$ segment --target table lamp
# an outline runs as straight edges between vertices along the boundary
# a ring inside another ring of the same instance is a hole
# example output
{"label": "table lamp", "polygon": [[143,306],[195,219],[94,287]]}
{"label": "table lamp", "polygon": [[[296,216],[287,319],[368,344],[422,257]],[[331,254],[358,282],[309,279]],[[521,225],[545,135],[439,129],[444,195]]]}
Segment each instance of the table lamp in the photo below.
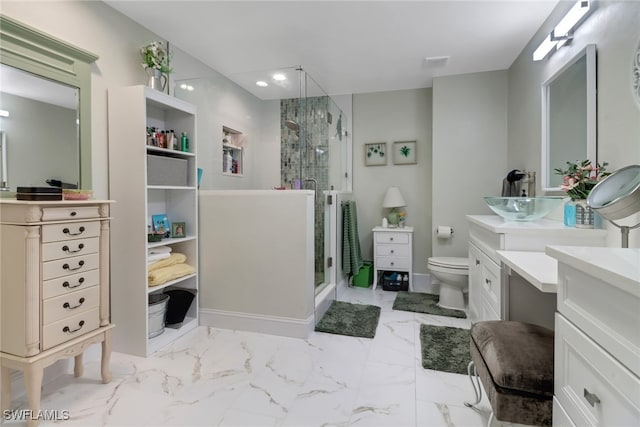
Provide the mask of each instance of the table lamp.
{"label": "table lamp", "polygon": [[634,226],[622,226],[613,221],[628,217],[640,211],[640,165],[632,165],[620,169],[611,174],[597,184],[591,191],[587,199],[587,204],[595,211],[610,222],[615,226],[621,229],[622,239],[622,248],[628,248],[629,230],[640,227],[640,222]]}
{"label": "table lamp", "polygon": [[387,191],[384,198],[383,205],[384,208],[392,208],[387,217],[388,222],[391,227],[397,227],[399,222],[400,214],[398,208],[406,206],[406,203],[398,187],[392,186]]}

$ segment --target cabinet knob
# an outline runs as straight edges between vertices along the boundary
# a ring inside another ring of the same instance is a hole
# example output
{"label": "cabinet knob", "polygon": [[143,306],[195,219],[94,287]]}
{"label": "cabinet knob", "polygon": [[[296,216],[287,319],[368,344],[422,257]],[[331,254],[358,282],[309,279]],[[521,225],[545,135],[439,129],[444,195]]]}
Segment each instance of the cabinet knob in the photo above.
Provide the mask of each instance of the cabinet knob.
{"label": "cabinet knob", "polygon": [[390,253],[393,254],[394,254],[394,250],[390,250]]}
{"label": "cabinet knob", "polygon": [[392,237],[390,237],[389,240],[392,241],[395,239]]}
{"label": "cabinet knob", "polygon": [[485,279],[485,283],[489,286],[491,286],[492,281],[490,279],[486,278]]}
{"label": "cabinet knob", "polygon": [[477,258],[475,261],[476,266],[477,265],[481,264],[480,263],[480,262]]}
{"label": "cabinet knob", "polygon": [[583,394],[584,392],[584,397],[591,406],[593,407],[601,402],[599,398],[598,398],[596,394],[591,393],[585,388]]}
{"label": "cabinet knob", "polygon": [[391,264],[389,265],[394,266],[394,262],[393,261],[389,263]]}

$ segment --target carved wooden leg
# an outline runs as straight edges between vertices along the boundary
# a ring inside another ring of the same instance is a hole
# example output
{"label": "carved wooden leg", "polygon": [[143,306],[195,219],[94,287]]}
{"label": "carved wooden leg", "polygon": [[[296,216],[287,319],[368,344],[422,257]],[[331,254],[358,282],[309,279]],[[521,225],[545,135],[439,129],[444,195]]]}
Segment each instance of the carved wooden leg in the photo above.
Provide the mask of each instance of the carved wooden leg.
{"label": "carved wooden leg", "polygon": [[112,378],[109,366],[111,351],[111,330],[107,330],[104,334],[104,339],[102,342],[101,368],[102,380],[105,385],[110,382]]}
{"label": "carved wooden leg", "polygon": [[82,376],[84,372],[83,359],[83,353],[80,353],[74,357],[74,376],[76,377],[80,377]]}
{"label": "carved wooden leg", "polygon": [[[37,416],[40,410],[41,392],[44,366],[40,360],[31,364],[25,368],[24,374],[24,378],[28,404],[29,408],[34,416]],[[40,421],[37,419],[27,418],[27,427],[36,427]]]}
{"label": "carved wooden leg", "polygon": [[11,406],[11,388],[10,369],[3,366],[0,373],[1,381],[1,393],[0,411],[4,412],[5,410],[9,410]]}

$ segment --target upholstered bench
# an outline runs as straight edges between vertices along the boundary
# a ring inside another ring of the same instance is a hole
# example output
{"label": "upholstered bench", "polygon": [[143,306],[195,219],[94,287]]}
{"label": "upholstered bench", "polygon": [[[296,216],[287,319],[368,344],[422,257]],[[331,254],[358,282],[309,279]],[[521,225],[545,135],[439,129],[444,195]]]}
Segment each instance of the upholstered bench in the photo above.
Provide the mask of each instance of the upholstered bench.
{"label": "upholstered bench", "polygon": [[531,425],[550,426],[552,422],[552,412],[554,352],[554,332],[547,328],[527,323],[511,321],[485,321],[476,323],[470,329],[470,350],[472,359],[468,368],[470,378],[476,394],[477,402],[464,404],[470,407],[480,403],[481,397],[480,380],[484,387],[491,405],[492,413],[488,423],[490,426],[495,416],[496,420]]}

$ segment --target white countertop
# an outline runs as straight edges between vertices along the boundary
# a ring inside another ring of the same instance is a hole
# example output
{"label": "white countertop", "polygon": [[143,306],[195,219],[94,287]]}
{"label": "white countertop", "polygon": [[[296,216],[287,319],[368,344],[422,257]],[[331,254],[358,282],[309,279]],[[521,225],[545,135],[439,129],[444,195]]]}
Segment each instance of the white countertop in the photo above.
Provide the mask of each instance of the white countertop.
{"label": "white countertop", "polygon": [[589,229],[570,227],[565,226],[563,222],[544,218],[533,221],[508,221],[498,215],[467,215],[468,222],[474,223],[495,233],[517,233],[521,234],[547,232],[555,233],[559,232],[569,235],[583,235],[586,233],[592,235],[606,235],[607,231],[603,229]]}
{"label": "white countertop", "polygon": [[514,251],[502,251],[496,251],[499,259],[540,291],[547,293],[556,293],[558,280],[557,271],[557,260],[549,256],[542,252]]}
{"label": "white countertop", "polygon": [[571,246],[547,246],[545,253],[559,262],[566,264],[587,274],[612,284],[636,296],[640,296],[640,248],[583,247]]}

